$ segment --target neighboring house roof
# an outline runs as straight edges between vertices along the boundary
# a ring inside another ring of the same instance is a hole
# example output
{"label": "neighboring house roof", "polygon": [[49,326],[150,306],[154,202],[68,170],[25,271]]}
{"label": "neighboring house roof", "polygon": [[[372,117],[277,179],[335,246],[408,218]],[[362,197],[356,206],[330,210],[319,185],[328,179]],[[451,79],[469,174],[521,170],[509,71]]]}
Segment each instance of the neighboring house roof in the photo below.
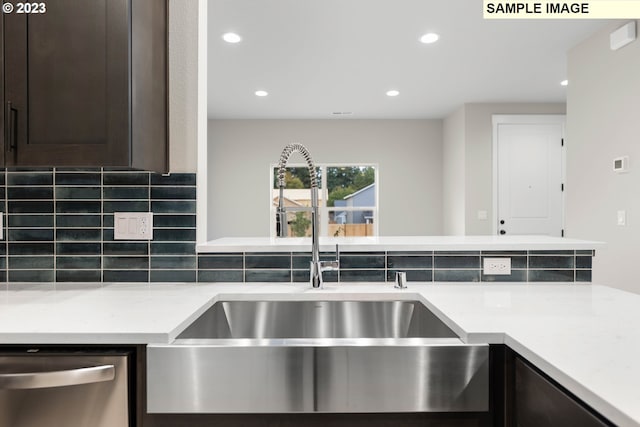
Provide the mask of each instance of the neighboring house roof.
{"label": "neighboring house roof", "polygon": [[[284,197],[284,206],[287,207],[305,207],[305,205],[294,200],[292,200],[286,197]],[[279,203],[279,196],[278,196],[273,199],[273,205],[278,207]]]}
{"label": "neighboring house roof", "polygon": [[355,196],[370,189],[371,188],[375,187],[375,183],[373,183],[359,190],[344,197],[343,200],[345,200]]}
{"label": "neighboring house roof", "polygon": [[[311,198],[311,194],[310,189],[288,189],[284,188],[284,198],[297,201],[305,201],[309,202]],[[279,189],[272,189],[272,197],[275,199],[279,197]],[[319,189],[318,194],[319,201],[324,199],[327,197],[323,197],[323,194],[326,194],[326,191],[320,190]]]}

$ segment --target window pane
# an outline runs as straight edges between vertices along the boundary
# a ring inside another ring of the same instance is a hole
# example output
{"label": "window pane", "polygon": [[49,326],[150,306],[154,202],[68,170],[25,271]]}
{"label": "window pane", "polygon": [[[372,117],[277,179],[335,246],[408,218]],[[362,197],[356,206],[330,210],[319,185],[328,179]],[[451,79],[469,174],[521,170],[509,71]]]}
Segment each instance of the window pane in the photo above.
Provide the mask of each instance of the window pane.
{"label": "window pane", "polygon": [[326,167],[326,174],[327,188],[329,193],[327,206],[376,207],[375,193],[375,168],[372,166],[345,166],[343,167]]}
{"label": "window pane", "polygon": [[[369,236],[377,236],[377,210],[376,171],[375,166],[356,166],[352,165],[336,166],[317,165],[316,171],[319,186],[318,199],[320,208],[318,222],[319,230],[322,235],[338,237]],[[309,237],[312,231],[311,216],[311,197],[309,172],[306,166],[297,164],[286,168],[283,196],[283,203],[286,210],[287,237]],[[277,222],[276,213],[280,198],[277,175],[277,167],[273,167],[272,191],[272,226],[275,231]]]}

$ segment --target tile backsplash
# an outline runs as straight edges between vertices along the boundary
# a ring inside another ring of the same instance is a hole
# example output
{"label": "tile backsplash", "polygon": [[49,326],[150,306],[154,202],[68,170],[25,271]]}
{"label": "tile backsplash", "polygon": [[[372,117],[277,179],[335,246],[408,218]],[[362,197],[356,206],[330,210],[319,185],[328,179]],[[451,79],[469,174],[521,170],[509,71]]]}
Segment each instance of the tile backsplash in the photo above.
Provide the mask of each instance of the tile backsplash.
{"label": "tile backsplash", "polygon": [[[329,282],[352,282],[357,281],[380,282],[393,282],[397,271],[406,272],[408,281],[436,282],[591,282],[592,250],[564,250],[558,251],[417,251],[402,252],[388,251],[366,252],[342,252],[340,256],[340,268],[338,272],[325,272],[325,280]],[[280,282],[284,281],[303,282],[309,280],[309,269],[310,255],[305,253],[287,252],[283,253],[254,253],[202,254],[198,255],[198,280],[204,282]],[[482,271],[484,257],[510,257],[512,270],[510,275],[484,275]],[[332,253],[322,254],[321,259],[332,259],[336,255]]]}
{"label": "tile backsplash", "polygon": [[[138,282],[163,281],[194,282],[196,278],[195,240],[196,236],[196,174],[172,174],[168,176],[146,172],[108,169],[42,168],[5,169],[0,172],[0,207],[5,214],[5,239],[0,245],[0,280],[11,282]],[[154,239],[150,241],[132,241],[114,240],[114,214],[116,212],[154,212]]]}
{"label": "tile backsplash", "polygon": [[[4,213],[5,238],[0,243],[0,282],[303,282],[308,280],[310,255],[306,253],[252,253],[196,254],[196,175],[191,173],[164,175],[147,172],[103,168],[87,169],[65,168],[17,168],[0,171],[0,209]],[[496,251],[342,252],[340,271],[325,273],[325,281],[343,282],[364,281],[377,282],[394,281],[395,271],[405,271],[409,281],[442,282],[470,281],[475,282],[551,282],[555,281],[590,282],[593,251]],[[154,212],[153,241],[114,240],[114,212]],[[486,256],[511,258],[512,274],[507,276],[485,276],[482,272],[482,259]],[[323,259],[331,259],[335,254],[323,254]]]}

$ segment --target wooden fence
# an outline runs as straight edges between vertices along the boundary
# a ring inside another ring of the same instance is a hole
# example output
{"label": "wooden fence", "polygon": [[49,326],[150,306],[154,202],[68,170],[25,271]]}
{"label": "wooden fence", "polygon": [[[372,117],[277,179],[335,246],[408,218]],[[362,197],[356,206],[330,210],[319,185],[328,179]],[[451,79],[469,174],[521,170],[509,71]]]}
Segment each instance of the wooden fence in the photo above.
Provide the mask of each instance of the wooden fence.
{"label": "wooden fence", "polygon": [[329,237],[351,237],[370,236],[374,236],[374,228],[373,224],[329,224],[328,227],[328,233],[327,233]]}

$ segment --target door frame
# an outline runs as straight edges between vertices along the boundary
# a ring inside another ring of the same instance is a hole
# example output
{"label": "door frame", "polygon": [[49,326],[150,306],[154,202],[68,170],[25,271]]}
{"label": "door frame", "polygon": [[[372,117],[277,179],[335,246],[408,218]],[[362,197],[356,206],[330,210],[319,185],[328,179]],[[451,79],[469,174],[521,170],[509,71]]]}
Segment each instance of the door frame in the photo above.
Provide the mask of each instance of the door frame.
{"label": "door frame", "polygon": [[562,124],[562,137],[563,143],[561,149],[561,178],[565,188],[561,195],[561,218],[562,230],[565,230],[565,203],[566,181],[566,148],[567,144],[566,133],[566,114],[493,114],[492,119],[492,198],[493,203],[492,212],[492,235],[498,235],[498,208],[499,204],[498,197],[498,126],[506,124],[535,124],[539,123],[550,124]]}

